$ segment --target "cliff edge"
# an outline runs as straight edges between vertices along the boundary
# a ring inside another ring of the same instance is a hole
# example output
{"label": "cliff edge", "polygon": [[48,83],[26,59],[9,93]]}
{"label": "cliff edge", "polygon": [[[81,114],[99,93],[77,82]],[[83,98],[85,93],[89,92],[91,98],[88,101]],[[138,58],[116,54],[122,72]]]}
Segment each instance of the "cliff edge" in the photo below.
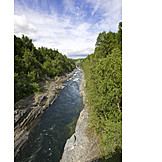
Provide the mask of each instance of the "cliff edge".
{"label": "cliff edge", "polygon": [[84,107],[80,114],[79,118],[77,122],[75,132],[71,137],[72,138],[68,139],[65,145],[63,155],[61,160],[59,161],[62,162],[84,162],[99,161],[100,153],[98,149],[98,143],[99,139],[95,133],[93,132],[90,133],[89,130],[89,114],[88,105],[86,102],[85,94],[84,89],[85,85],[84,74],[82,76],[82,81],[80,87],[80,94],[83,95],[83,99]]}
{"label": "cliff edge", "polygon": [[17,102],[14,106],[14,157],[16,157],[22,148],[25,143],[28,139],[30,133],[33,128],[37,125],[38,121],[38,117],[40,117],[44,112],[57,98],[58,94],[58,90],[63,89],[65,88],[64,81],[65,81],[76,72],[76,69],[75,69],[70,73],[68,73],[64,75],[59,77],[55,77],[54,79],[46,78],[45,83],[42,83],[42,87],[44,88],[44,92],[39,94],[34,94],[28,97]]}

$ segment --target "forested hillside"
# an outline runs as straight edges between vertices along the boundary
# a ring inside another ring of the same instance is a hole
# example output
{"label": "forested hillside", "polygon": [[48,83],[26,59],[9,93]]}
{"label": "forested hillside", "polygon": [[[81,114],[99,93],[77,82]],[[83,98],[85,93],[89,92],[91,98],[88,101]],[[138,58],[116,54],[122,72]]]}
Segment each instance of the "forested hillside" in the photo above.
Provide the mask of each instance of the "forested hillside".
{"label": "forested hillside", "polygon": [[48,48],[43,47],[36,49],[33,44],[31,39],[30,39],[26,36],[23,35],[22,38],[17,38],[19,37],[14,36],[14,82],[15,86],[14,88],[15,98],[15,102],[33,93],[40,92],[40,88],[38,83],[41,81],[43,77],[52,77],[50,78],[57,76],[65,74],[63,73],[69,72],[73,70],[75,66],[75,63],[70,59],[58,52],[58,50],[46,49]]}
{"label": "forested hillside", "polygon": [[83,59],[84,58],[79,58],[81,59],[73,59],[73,60],[77,66],[80,64]]}
{"label": "forested hillside", "polygon": [[119,23],[119,28],[117,33],[110,32],[106,33],[105,31],[99,34],[98,36],[94,53],[90,55],[85,59],[81,63],[81,67],[82,65],[85,74],[86,84],[87,97],[89,105],[90,114],[90,118],[91,128],[94,128],[100,137],[100,146],[103,153],[103,157],[106,159],[111,159],[110,162],[117,161],[121,161],[122,141],[122,22]]}

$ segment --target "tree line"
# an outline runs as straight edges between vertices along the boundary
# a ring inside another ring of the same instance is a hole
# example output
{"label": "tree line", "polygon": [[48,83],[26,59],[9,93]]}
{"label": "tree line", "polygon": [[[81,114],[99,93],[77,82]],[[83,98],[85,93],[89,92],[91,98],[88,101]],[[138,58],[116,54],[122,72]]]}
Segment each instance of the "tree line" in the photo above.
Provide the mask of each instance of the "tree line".
{"label": "tree line", "polygon": [[21,38],[14,36],[14,101],[17,102],[17,101],[34,93],[41,92],[41,88],[39,86],[39,82],[43,81],[43,77],[47,77],[54,78],[52,77],[63,75],[63,74],[71,71],[75,68],[75,64],[72,59],[68,59],[65,55],[63,55],[56,50],[50,49],[43,47],[41,47],[37,49],[36,48],[32,42],[32,39],[30,39],[26,36],[22,35],[22,38]]}
{"label": "tree line", "polygon": [[90,115],[90,123],[91,128],[94,128],[97,133],[100,137],[100,149],[102,150],[104,159],[108,159],[113,162],[114,161],[121,161],[122,143],[122,22],[120,22],[118,28],[118,33],[110,32],[106,33],[105,31],[99,34],[95,46],[95,50],[93,54],[89,55],[82,61],[80,65],[84,71],[86,82],[86,87],[87,97],[89,105]]}

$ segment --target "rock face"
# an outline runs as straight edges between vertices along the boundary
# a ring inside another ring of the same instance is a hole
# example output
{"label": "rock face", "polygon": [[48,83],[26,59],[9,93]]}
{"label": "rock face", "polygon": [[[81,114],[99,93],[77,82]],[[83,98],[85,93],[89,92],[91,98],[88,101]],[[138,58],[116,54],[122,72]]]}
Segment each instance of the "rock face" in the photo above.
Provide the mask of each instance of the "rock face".
{"label": "rock face", "polygon": [[89,120],[88,115],[89,117],[89,111],[87,107],[88,106],[86,102],[84,90],[85,81],[83,77],[82,80],[82,82],[80,86],[81,95],[83,95],[83,102],[85,105],[83,109],[80,114],[79,118],[77,122],[75,132],[71,137],[72,138],[68,139],[65,145],[63,155],[61,160],[59,161],[62,162],[85,162],[98,161],[97,158],[98,160],[100,156],[100,152],[97,150],[98,144],[99,139],[98,138],[94,132],[89,133],[88,128],[89,128],[88,124]]}
{"label": "rock face", "polygon": [[14,157],[16,157],[22,147],[27,140],[31,130],[36,125],[38,121],[38,117],[42,115],[45,110],[57,99],[58,90],[60,89],[64,89],[65,87],[66,86],[62,83],[65,81],[71,76],[75,73],[76,69],[75,69],[70,73],[60,77],[55,77],[53,80],[49,78],[48,78],[44,81],[46,82],[41,85],[44,89],[44,92],[40,94],[36,94],[32,95],[25,99],[23,99],[16,103],[14,107]]}

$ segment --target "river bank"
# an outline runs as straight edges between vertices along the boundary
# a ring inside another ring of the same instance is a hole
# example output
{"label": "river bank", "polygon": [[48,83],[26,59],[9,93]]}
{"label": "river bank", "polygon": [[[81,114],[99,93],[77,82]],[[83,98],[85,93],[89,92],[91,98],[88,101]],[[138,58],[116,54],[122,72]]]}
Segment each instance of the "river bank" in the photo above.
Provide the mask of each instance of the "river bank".
{"label": "river bank", "polygon": [[83,97],[83,101],[84,107],[82,111],[81,112],[76,125],[75,132],[66,142],[63,153],[62,158],[60,161],[61,162],[84,162],[99,161],[99,157],[101,156],[101,152],[96,148],[98,148],[99,138],[95,133],[96,132],[89,132],[89,115],[88,104],[86,100],[86,95],[84,90],[85,84],[84,73],[82,76],[82,80],[80,86],[80,95],[84,96]]}
{"label": "river bank", "polygon": [[57,98],[58,94],[58,90],[66,88],[63,82],[65,81],[76,72],[76,69],[75,69],[70,73],[66,74],[63,76],[53,78],[55,79],[46,78],[44,82],[42,83],[41,84],[41,88],[42,86],[44,90],[43,93],[39,94],[35,94],[30,96],[25,99],[23,99],[16,103],[14,107],[14,157],[16,157],[23,146],[27,140],[32,129],[37,125],[38,119],[43,113]]}

